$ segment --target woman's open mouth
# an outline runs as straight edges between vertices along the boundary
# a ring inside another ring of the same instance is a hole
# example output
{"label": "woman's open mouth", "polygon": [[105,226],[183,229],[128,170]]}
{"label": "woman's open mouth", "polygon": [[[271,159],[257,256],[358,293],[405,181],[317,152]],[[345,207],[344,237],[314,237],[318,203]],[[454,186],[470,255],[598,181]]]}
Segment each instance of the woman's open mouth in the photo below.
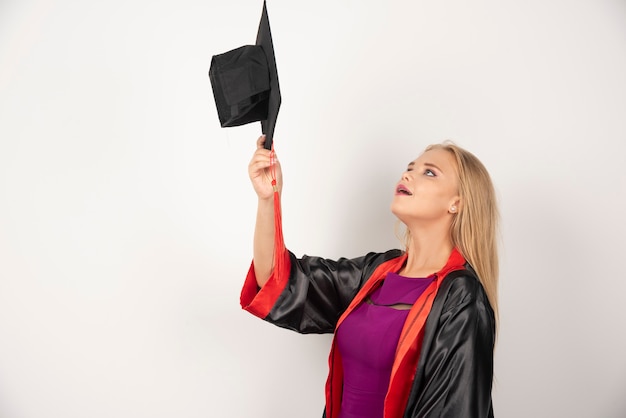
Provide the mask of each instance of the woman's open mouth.
{"label": "woman's open mouth", "polygon": [[409,189],[405,186],[401,184],[397,186],[396,191],[396,195],[400,195],[411,196],[412,194]]}

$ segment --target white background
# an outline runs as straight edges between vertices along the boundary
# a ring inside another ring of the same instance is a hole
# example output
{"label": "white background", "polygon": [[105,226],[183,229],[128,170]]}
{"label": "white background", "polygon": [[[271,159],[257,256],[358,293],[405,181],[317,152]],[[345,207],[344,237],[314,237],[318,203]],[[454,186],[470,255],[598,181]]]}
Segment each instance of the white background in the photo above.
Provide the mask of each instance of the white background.
{"label": "white background", "polygon": [[[239,291],[250,262],[256,198],[246,176],[260,125],[220,129],[207,73],[212,55],[254,42],[262,5],[260,0],[204,1],[197,0],[159,1],[0,0],[0,418],[207,417],[320,418],[330,336],[300,336],[259,321],[239,308]],[[393,187],[404,167],[429,143],[450,139],[475,153],[490,170],[498,192],[502,216],[501,326],[496,354],[495,410],[498,417],[626,417],[626,366],[624,238],[626,234],[626,3],[622,0],[435,1],[269,0],[268,8],[277,56],[283,101],[276,131],[276,147],[285,172],[284,223],[286,243],[297,254],[351,257],[399,246],[389,208]]]}

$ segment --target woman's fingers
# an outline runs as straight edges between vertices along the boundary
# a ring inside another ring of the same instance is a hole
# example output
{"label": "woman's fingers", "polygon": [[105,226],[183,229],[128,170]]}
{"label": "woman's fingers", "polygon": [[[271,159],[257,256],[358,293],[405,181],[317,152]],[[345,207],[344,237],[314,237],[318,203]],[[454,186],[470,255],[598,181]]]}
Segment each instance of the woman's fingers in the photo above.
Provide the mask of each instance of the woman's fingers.
{"label": "woman's fingers", "polygon": [[270,163],[258,161],[260,162],[254,162],[250,164],[250,169],[249,167],[250,175],[252,178],[257,177],[262,175],[266,173],[266,169],[269,168],[269,164]]}
{"label": "woman's fingers", "polygon": [[280,191],[282,188],[282,170],[275,154],[271,151],[264,148],[265,136],[263,135],[257,139],[257,148],[251,159],[248,167],[249,175],[257,195],[262,198],[267,198],[272,196],[274,192],[274,187],[272,184],[272,177],[276,176],[276,182]]}
{"label": "woman's fingers", "polygon": [[268,151],[263,149],[259,149],[253,156],[250,162],[249,167],[251,171],[256,171],[264,169],[269,168],[271,164],[271,159],[270,155]]}

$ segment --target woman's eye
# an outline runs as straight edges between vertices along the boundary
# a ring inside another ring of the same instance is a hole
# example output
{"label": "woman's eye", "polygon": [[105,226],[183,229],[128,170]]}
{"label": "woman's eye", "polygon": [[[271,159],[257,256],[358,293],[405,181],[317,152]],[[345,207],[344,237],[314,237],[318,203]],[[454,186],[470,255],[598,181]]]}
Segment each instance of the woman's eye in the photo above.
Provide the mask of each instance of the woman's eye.
{"label": "woman's eye", "polygon": [[436,175],[432,170],[428,169],[426,169],[424,173],[426,176],[435,177]]}

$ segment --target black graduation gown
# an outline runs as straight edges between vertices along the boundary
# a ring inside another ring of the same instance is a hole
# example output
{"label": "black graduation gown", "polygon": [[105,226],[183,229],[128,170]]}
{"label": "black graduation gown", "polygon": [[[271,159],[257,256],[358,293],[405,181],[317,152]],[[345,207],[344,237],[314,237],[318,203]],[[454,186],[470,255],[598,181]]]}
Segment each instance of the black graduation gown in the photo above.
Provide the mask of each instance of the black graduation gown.
{"label": "black graduation gown", "polygon": [[[484,418],[493,417],[491,393],[493,373],[493,352],[495,340],[495,318],[485,292],[470,266],[466,264],[465,269],[448,274],[442,281],[425,324],[421,351],[407,403],[404,409],[403,418]],[[290,268],[289,278],[277,290],[278,296],[271,301],[267,312],[260,314],[253,306],[255,296],[251,296],[250,287],[256,285],[252,266],[242,292],[242,307],[276,325],[302,333],[333,333],[339,319],[359,290],[381,264],[402,256],[400,250],[391,250],[384,253],[371,253],[359,258],[334,260],[305,256],[299,259],[289,252]]]}

